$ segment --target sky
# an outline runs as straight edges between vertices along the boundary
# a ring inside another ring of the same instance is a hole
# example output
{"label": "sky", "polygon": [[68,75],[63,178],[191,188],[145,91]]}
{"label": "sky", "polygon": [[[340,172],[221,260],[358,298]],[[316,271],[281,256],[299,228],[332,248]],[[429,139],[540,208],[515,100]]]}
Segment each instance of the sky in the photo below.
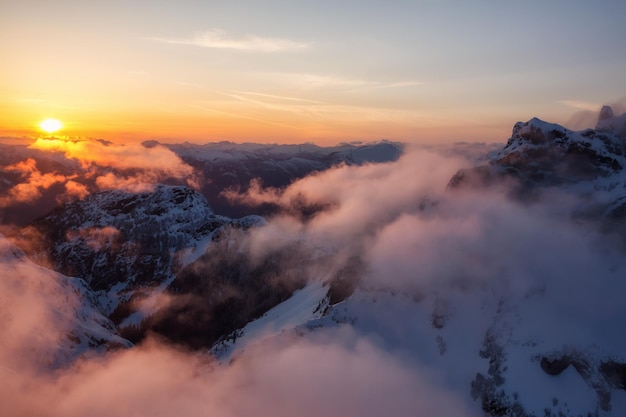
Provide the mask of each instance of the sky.
{"label": "sky", "polygon": [[148,140],[206,142],[225,140],[243,142],[332,144],[347,141],[387,139],[420,143],[448,143],[456,141],[505,142],[515,122],[535,117],[566,124],[577,111],[598,111],[601,105],[626,98],[626,3],[622,0],[583,1],[565,0],[519,2],[499,0],[330,1],[324,0],[213,1],[155,1],[0,0],[0,136],[40,136],[39,121],[52,117],[63,121],[62,135],[104,138],[116,142]]}

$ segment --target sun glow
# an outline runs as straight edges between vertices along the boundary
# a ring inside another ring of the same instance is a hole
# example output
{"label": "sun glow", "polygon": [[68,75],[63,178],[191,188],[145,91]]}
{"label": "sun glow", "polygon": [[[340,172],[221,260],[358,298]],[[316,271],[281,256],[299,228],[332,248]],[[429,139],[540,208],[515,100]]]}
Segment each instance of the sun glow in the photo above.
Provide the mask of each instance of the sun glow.
{"label": "sun glow", "polygon": [[50,134],[55,132],[63,128],[63,126],[62,122],[56,119],[50,118],[43,120],[39,125],[40,129]]}

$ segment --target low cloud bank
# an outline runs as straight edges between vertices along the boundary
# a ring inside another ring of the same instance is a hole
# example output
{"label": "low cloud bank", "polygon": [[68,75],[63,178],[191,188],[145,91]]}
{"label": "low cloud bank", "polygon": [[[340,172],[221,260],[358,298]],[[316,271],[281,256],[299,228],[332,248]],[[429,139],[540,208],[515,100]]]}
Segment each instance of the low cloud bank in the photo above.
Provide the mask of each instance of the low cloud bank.
{"label": "low cloud bank", "polygon": [[[0,397],[4,414],[16,416],[104,416],[117,415],[162,416],[180,415],[185,416],[303,416],[336,415],[352,416],[409,415],[417,414],[444,416],[472,415],[456,394],[445,390],[438,382],[438,375],[422,365],[403,362],[346,328],[305,340],[291,335],[255,348],[228,366],[220,366],[201,354],[184,352],[150,340],[135,348],[113,352],[103,356],[91,355],[53,372],[49,367],[56,356],[70,355],[71,348],[65,339],[69,324],[76,324],[73,310],[81,301],[76,293],[61,291],[61,276],[10,255],[4,257],[0,267],[2,296],[1,307],[3,341],[0,345]],[[3,237],[4,255],[13,250]]]}

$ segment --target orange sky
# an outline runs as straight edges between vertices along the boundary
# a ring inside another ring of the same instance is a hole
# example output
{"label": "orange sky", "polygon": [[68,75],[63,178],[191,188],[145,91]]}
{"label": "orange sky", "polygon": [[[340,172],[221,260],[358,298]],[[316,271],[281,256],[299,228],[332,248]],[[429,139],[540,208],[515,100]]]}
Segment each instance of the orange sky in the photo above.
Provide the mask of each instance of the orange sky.
{"label": "orange sky", "polygon": [[430,1],[405,2],[391,7],[383,1],[309,2],[294,3],[278,0],[265,2],[243,1],[229,5],[188,0],[169,4],[140,0],[130,4],[124,1],[92,2],[23,0],[0,5],[0,50],[5,58],[0,69],[0,136],[38,136],[40,120],[53,116],[64,123],[63,135],[97,137],[119,142],[149,140],[204,142],[224,140],[262,142],[313,142],[328,144],[344,141],[389,139],[412,142],[504,141],[516,121],[537,117],[564,124],[575,111],[595,109],[626,94],[626,30],[621,18],[626,12],[623,1],[595,9],[582,2],[559,0],[547,4],[534,0],[520,4],[488,2],[444,4]]}

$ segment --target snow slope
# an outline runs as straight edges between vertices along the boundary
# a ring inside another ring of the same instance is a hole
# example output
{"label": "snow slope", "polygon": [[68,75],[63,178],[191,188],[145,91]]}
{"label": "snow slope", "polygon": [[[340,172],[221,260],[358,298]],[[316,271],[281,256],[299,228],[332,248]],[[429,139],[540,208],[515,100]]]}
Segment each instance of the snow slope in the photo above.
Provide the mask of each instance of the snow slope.
{"label": "snow slope", "polygon": [[93,350],[104,350],[117,347],[129,347],[133,345],[119,336],[112,322],[100,313],[97,308],[94,295],[82,279],[67,277],[31,262],[22,251],[0,234],[0,327],[3,333],[1,354],[3,364],[10,363],[18,369],[22,367],[41,368],[55,368],[68,365],[78,357]]}

